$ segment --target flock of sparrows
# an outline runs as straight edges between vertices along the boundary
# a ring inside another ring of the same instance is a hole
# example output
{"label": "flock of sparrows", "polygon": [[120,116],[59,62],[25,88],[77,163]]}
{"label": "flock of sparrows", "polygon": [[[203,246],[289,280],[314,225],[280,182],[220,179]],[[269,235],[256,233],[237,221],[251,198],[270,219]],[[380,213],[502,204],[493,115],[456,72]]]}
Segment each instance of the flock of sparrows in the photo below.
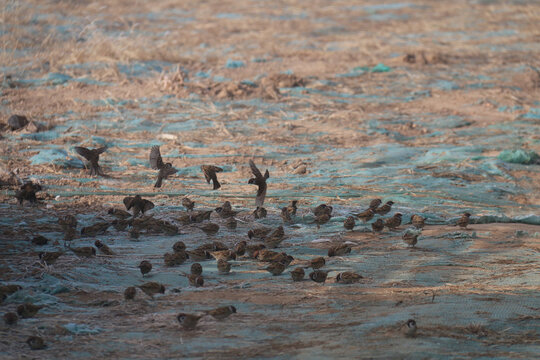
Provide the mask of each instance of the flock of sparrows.
{"label": "flock of sparrows", "polygon": [[[271,250],[279,247],[286,236],[284,226],[272,227],[258,226],[248,231],[246,240],[239,241],[231,248],[220,242],[216,241],[188,250],[182,241],[177,241],[172,247],[172,252],[163,255],[165,266],[172,267],[180,265],[189,260],[193,261],[189,275],[183,272],[192,287],[204,286],[203,269],[199,262],[215,259],[219,275],[229,274],[231,270],[231,260],[237,260],[242,257],[255,259],[267,265],[262,269],[275,276],[281,275],[295,259],[286,253]],[[94,237],[104,234],[110,226],[119,231],[128,231],[130,237],[138,238],[142,233],[176,235],[179,227],[168,221],[144,215],[155,206],[151,201],[136,195],[123,198],[126,210],[115,208],[107,210],[113,220],[103,221],[81,228],[80,235],[84,237]],[[177,219],[180,223],[197,227],[210,236],[219,232],[219,224],[210,221],[210,216],[214,211],[229,229],[236,229],[237,223],[235,217],[239,211],[235,211],[229,201],[212,210],[195,210],[195,203],[185,196],[181,202],[187,211]],[[381,233],[385,227],[395,231],[402,223],[402,214],[398,213],[386,218],[381,217],[391,213],[393,202],[388,200],[384,205],[380,199],[373,199],[366,210],[347,216],[343,224],[345,230],[354,230],[357,218],[365,223],[378,216],[371,226],[374,233]],[[77,219],[74,215],[65,215],[57,219],[64,235],[64,245],[78,257],[94,257],[98,251],[107,256],[114,256],[115,252],[100,240],[95,240],[94,246],[72,247],[68,243],[78,236]],[[267,191],[268,169],[263,175],[251,159],[249,165],[253,176],[247,183],[258,186],[253,216],[257,219],[266,217],[268,211],[263,207]],[[322,270],[326,264],[326,257],[316,257],[290,271],[291,278],[295,282],[304,280],[306,274],[304,269],[312,268],[308,278],[319,284],[327,280],[329,272]],[[180,313],[175,317],[185,331],[194,329],[201,317],[208,315],[218,320],[224,319],[236,312],[236,308],[231,305],[195,314]],[[178,171],[169,163],[164,163],[158,146],[152,146],[149,158],[151,168],[158,171],[155,187],[161,187],[164,180]],[[90,175],[104,175],[99,163],[99,157],[107,148],[90,149],[76,146],[75,151],[87,159]],[[155,282],[146,282],[140,285],[127,287],[123,293],[126,300],[135,299],[138,289],[151,297],[165,292],[165,285]],[[425,224],[425,218],[414,214],[411,219],[412,228],[406,230],[402,236],[405,243],[414,247]],[[28,303],[19,306],[16,314],[12,312],[4,314],[4,322],[9,325],[15,325],[19,316],[25,318],[35,316],[42,307]],[[39,184],[27,182],[14,194],[21,205],[25,200],[32,203],[37,202],[36,193],[42,190]],[[311,210],[318,229],[332,219],[333,206],[321,204]],[[293,200],[289,205],[281,208],[281,217],[284,224],[294,224],[298,208],[298,200]],[[216,174],[224,170],[214,165],[202,165],[201,169],[207,182],[213,181],[213,190],[221,188]],[[346,271],[336,275],[335,282],[343,284],[353,284],[361,281],[364,277],[354,272]],[[352,247],[345,243],[329,247],[327,257],[342,256],[351,253]],[[39,252],[39,258],[44,267],[52,265],[64,252]],[[152,271],[152,262],[143,259],[137,266],[143,277]],[[27,341],[31,349],[41,349],[45,347],[43,339],[31,336]],[[14,285],[0,287],[1,302],[6,296],[21,288]],[[405,324],[407,336],[416,336],[416,322],[411,319]],[[471,214],[466,213],[457,222],[458,227],[467,228]],[[45,245],[49,241],[39,234],[32,239],[34,245]]]}

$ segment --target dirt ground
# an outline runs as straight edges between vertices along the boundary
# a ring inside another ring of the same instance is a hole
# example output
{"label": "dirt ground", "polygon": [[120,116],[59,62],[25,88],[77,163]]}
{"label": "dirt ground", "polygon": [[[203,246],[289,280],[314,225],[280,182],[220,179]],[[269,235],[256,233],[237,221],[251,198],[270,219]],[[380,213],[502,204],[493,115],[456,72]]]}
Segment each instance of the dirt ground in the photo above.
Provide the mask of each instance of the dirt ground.
{"label": "dirt ground", "polygon": [[[158,1],[7,1],[0,4],[0,282],[23,287],[0,303],[0,314],[8,313],[26,301],[45,306],[34,318],[20,319],[16,326],[0,325],[0,357],[8,359],[151,358],[397,358],[534,358],[540,351],[540,160],[540,4],[536,1],[308,1]],[[295,258],[282,275],[273,276],[263,269],[267,264],[244,257],[232,262],[232,274],[219,276],[215,260],[202,261],[205,286],[192,288],[184,275],[194,261],[166,268],[162,257],[180,239],[190,249],[217,240],[229,246],[248,239],[247,230],[260,226],[284,226],[286,238],[278,249]],[[179,234],[143,233],[137,239],[112,227],[97,237],[77,235],[70,246],[90,246],[99,238],[117,254],[80,259],[67,249],[52,267],[39,264],[39,252],[64,250],[59,216],[76,214],[78,235],[84,226],[115,219],[106,211],[111,207],[123,208],[122,198],[139,194],[156,204],[147,215],[177,225]],[[347,216],[365,209],[373,197],[396,203],[385,219],[400,211],[404,223],[396,230],[373,234],[370,225],[357,219],[354,231],[346,231],[342,225]],[[196,202],[195,210],[211,210],[229,200],[237,212],[238,228],[230,230],[215,211],[208,220],[221,226],[217,235],[207,235],[194,224],[186,224],[182,198],[187,195]],[[316,256],[326,256],[327,283],[293,282],[289,272]],[[256,186],[250,185],[249,158],[269,174],[265,219],[254,219]],[[224,305],[235,305],[237,313],[219,322],[206,315],[194,331],[183,331],[175,317],[180,312],[197,314]],[[179,170],[157,190],[153,188],[156,176],[148,161],[151,145],[160,145],[164,160]],[[106,177],[90,176],[74,146],[108,147],[99,160]],[[123,289],[152,280],[166,285],[165,294],[151,298],[138,290],[135,300],[124,301]],[[19,205],[14,196],[22,181],[40,182],[39,203]],[[414,213],[424,216],[427,224],[413,249],[401,240]],[[317,231],[311,209],[323,202],[333,206],[333,217]],[[200,170],[202,164],[220,165],[221,189],[213,191]],[[292,223],[283,223],[280,209],[294,199],[300,202]],[[364,276],[358,284],[337,284],[336,274],[352,270]],[[345,242],[353,247],[350,255],[327,258],[328,247]],[[31,123],[18,131],[6,125],[12,114],[25,115]],[[33,352],[25,342],[29,335],[41,335],[48,348]],[[416,338],[404,337],[403,324],[412,317],[419,324]],[[472,213],[472,223],[466,230],[453,226],[464,211]],[[153,262],[153,270],[143,279],[137,266],[142,259]],[[29,241],[38,234],[49,238],[49,244],[39,247]]]}

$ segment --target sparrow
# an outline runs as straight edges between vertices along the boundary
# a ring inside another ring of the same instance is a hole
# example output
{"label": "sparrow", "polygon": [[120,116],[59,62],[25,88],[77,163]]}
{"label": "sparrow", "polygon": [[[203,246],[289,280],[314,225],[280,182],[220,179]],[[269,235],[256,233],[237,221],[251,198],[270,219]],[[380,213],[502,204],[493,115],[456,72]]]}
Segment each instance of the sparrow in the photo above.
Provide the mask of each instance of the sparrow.
{"label": "sparrow", "polygon": [[102,243],[100,240],[96,240],[94,244],[98,249],[100,251],[105,255],[115,255],[115,254],[107,245]]}
{"label": "sparrow", "polygon": [[73,215],[69,214],[59,217],[58,218],[58,223],[61,227],[64,232],[69,229],[74,229],[76,228],[78,223],[77,218]]}
{"label": "sparrow", "polygon": [[183,206],[189,211],[193,211],[195,203],[190,199],[188,197],[184,197],[182,200],[182,206]]}
{"label": "sparrow", "polygon": [[185,243],[181,241],[176,241],[172,248],[174,252],[184,252],[186,248]]}
{"label": "sparrow", "polygon": [[239,256],[243,256],[246,252],[247,242],[245,241],[241,241],[235,245],[234,250],[238,257]]}
{"label": "sparrow", "polygon": [[310,279],[318,283],[323,283],[326,281],[328,274],[328,272],[325,272],[321,270],[316,270],[309,274]]}
{"label": "sparrow", "polygon": [[263,206],[267,190],[267,180],[269,177],[269,173],[266,169],[264,176],[261,173],[252,160],[250,160],[249,163],[252,172],[254,176],[253,178],[249,179],[248,184],[253,184],[258,186],[258,190],[256,196],[256,205],[257,209]]}
{"label": "sparrow", "polygon": [[283,207],[281,210],[281,217],[284,223],[290,223],[292,222],[292,218],[291,215],[288,210],[287,207]]}
{"label": "sparrow", "polygon": [[328,256],[330,257],[337,256],[341,256],[350,253],[352,249],[349,245],[345,244],[339,244],[328,249]]}
{"label": "sparrow", "polygon": [[353,230],[355,225],[355,221],[353,216],[349,216],[344,222],[344,228],[347,230]]}
{"label": "sparrow", "polygon": [[138,287],[147,295],[151,297],[156,294],[159,293],[164,294],[165,290],[165,286],[159,283],[155,282],[148,282],[138,286],[136,287]]}
{"label": "sparrow", "polygon": [[315,217],[314,223],[318,224],[317,225],[317,229],[320,229],[320,225],[322,225],[326,223],[331,219],[332,215],[325,213],[324,213]]}
{"label": "sparrow", "polygon": [[84,226],[81,230],[81,236],[93,237],[97,235],[100,235],[105,234],[110,225],[110,223],[106,222],[99,222],[92,225],[85,227]]}
{"label": "sparrow", "polygon": [[48,239],[45,237],[41,235],[38,235],[34,237],[31,242],[35,245],[42,246],[47,244],[48,243]]}
{"label": "sparrow", "polygon": [[267,248],[275,248],[285,239],[285,235],[284,231],[283,226],[280,226],[277,228],[269,234],[264,238],[264,242]]}
{"label": "sparrow", "polygon": [[286,207],[287,209],[287,211],[291,216],[296,215],[297,210],[297,206],[298,200],[292,200],[290,205]]}
{"label": "sparrow", "polygon": [[363,278],[362,276],[356,273],[347,271],[348,272],[343,272],[339,273],[336,277],[336,282],[339,283],[346,284],[350,284],[358,282]]}
{"label": "sparrow", "polygon": [[45,264],[50,265],[54,264],[57,259],[64,253],[60,251],[56,252],[41,252],[39,255],[40,260],[42,260]]}
{"label": "sparrow", "polygon": [[189,218],[190,222],[195,223],[200,223],[204,221],[205,220],[209,220],[212,212],[212,210],[208,210],[210,211],[201,211],[192,213]]}
{"label": "sparrow", "polygon": [[409,319],[404,326],[404,335],[407,337],[414,337],[416,336],[417,328],[416,321],[412,319]]}
{"label": "sparrow", "polygon": [[226,220],[225,224],[227,228],[233,230],[237,228],[237,221],[234,217],[230,217]]}
{"label": "sparrow", "polygon": [[204,280],[202,276],[200,275],[192,274],[188,274],[187,277],[190,285],[196,287],[202,287],[204,284]]}
{"label": "sparrow", "polygon": [[135,197],[126,197],[122,200],[125,206],[128,211],[133,207],[133,217],[135,218],[141,213],[144,215],[145,212],[150,210],[154,208],[154,204],[150,201],[145,199],[142,199],[140,195],[136,195]]}
{"label": "sparrow", "polygon": [[232,306],[227,306],[221,307],[211,310],[205,311],[206,314],[211,316],[217,320],[222,320],[237,312],[236,308],[235,307],[231,305]]}
{"label": "sparrow", "polygon": [[190,269],[191,273],[191,274],[196,275],[201,275],[203,271],[201,264],[197,263],[193,263]]}
{"label": "sparrow", "polygon": [[389,211],[390,213],[391,208],[394,203],[393,201],[388,201],[387,203],[382,206],[374,210],[375,212],[376,213],[380,215],[386,215]]}
{"label": "sparrow", "polygon": [[18,319],[18,315],[12,312],[8,312],[3,315],[3,318],[6,325],[13,325],[17,323]]}
{"label": "sparrow", "polygon": [[369,205],[369,209],[374,210],[378,208],[382,202],[381,199],[377,199],[379,198],[371,200],[371,201]]}
{"label": "sparrow", "polygon": [[13,131],[21,129],[28,125],[29,122],[26,116],[14,114],[15,115],[11,115],[8,119],[8,127]]}
{"label": "sparrow", "polygon": [[75,253],[76,256],[81,257],[91,257],[96,255],[96,250],[95,248],[91,246],[86,246],[88,247],[77,247],[75,248],[69,247],[70,250]]}
{"label": "sparrow", "polygon": [[173,167],[171,163],[164,163],[161,155],[159,146],[155,145],[151,148],[149,160],[151,168],[155,170],[159,170],[156,182],[154,186],[156,188],[160,188],[162,184],[163,179],[167,178],[171,175],[175,174],[178,170]]}
{"label": "sparrow", "polygon": [[201,168],[204,174],[205,178],[208,184],[212,179],[213,185],[213,190],[218,190],[221,186],[217,178],[217,173],[221,172],[224,170],[221,168],[216,166],[210,165],[202,165]]}
{"label": "sparrow", "polygon": [[390,229],[395,229],[401,225],[402,218],[402,214],[400,213],[395,213],[393,217],[389,218],[384,221],[384,226],[388,227]]}
{"label": "sparrow", "polygon": [[296,281],[301,281],[304,279],[305,273],[303,268],[299,267],[298,267],[291,271],[291,276],[293,280],[293,281],[298,282]]}
{"label": "sparrow", "polygon": [[227,262],[227,261],[223,259],[219,259],[217,262],[217,265],[218,273],[224,275],[229,273],[231,269],[231,264]]}
{"label": "sparrow", "polygon": [[465,229],[468,226],[471,214],[467,212],[463,214],[459,220],[458,219],[457,226],[458,226]]}
{"label": "sparrow", "polygon": [[132,221],[123,219],[116,219],[112,221],[111,220],[111,225],[118,231],[124,231],[127,227],[128,225],[132,224]]}
{"label": "sparrow", "polygon": [[270,262],[278,262],[284,264],[285,266],[289,266],[290,264],[294,259],[293,257],[283,252],[281,252],[270,259]]}
{"label": "sparrow", "polygon": [[272,230],[272,228],[266,227],[258,227],[248,231],[248,236],[250,240],[254,238],[256,239],[263,240]]}
{"label": "sparrow", "polygon": [[420,231],[412,231],[408,229],[404,232],[402,236],[402,238],[406,244],[413,247],[417,244],[418,236],[420,235]]}
{"label": "sparrow", "polygon": [[124,298],[127,300],[131,300],[135,298],[136,294],[136,288],[132,286],[126,288],[124,292]]}
{"label": "sparrow", "polygon": [[0,286],[0,294],[10,295],[22,289],[22,287],[18,285],[12,284],[7,284],[9,285],[4,285]]}
{"label": "sparrow", "polygon": [[215,208],[216,213],[222,218],[228,218],[233,217],[239,212],[237,211],[233,211],[232,208],[231,204],[229,201],[225,201],[223,205],[220,207]]}
{"label": "sparrow", "polygon": [[368,208],[368,209],[360,213],[356,214],[354,214],[357,218],[361,219],[364,223],[370,220],[374,217],[374,211],[372,208]]}
{"label": "sparrow", "polygon": [[321,215],[326,214],[331,215],[332,211],[333,211],[333,207],[325,204],[321,204],[316,207],[313,210],[314,215],[317,217]]}
{"label": "sparrow", "polygon": [[254,210],[253,215],[255,219],[259,219],[266,218],[267,216],[267,210],[263,207],[258,207]]}
{"label": "sparrow", "polygon": [[209,253],[217,260],[227,260],[225,261],[232,260],[236,260],[236,254],[234,251],[230,250],[223,250],[221,251],[216,251]]}
{"label": "sparrow", "polygon": [[414,227],[418,229],[422,229],[424,227],[425,223],[425,218],[419,215],[415,215],[417,214],[413,215],[412,214],[411,221]]}
{"label": "sparrow", "polygon": [[42,188],[39,184],[35,184],[32,182],[26,182],[25,184],[21,186],[20,190],[16,192],[15,196],[18,200],[20,205],[22,205],[24,200],[29,201],[27,202],[33,203],[37,202],[36,193],[42,190]]}
{"label": "sparrow", "polygon": [[152,265],[149,261],[145,260],[142,260],[138,266],[143,277],[144,277],[145,274],[149,273],[152,269]]}
{"label": "sparrow", "polygon": [[202,249],[195,249],[191,251],[187,251],[187,253],[189,256],[189,258],[195,261],[202,261],[207,260],[211,258],[210,252]]}
{"label": "sparrow", "polygon": [[26,341],[31,350],[41,350],[45,348],[46,348],[45,342],[44,341],[41,337],[35,336],[30,336]]}
{"label": "sparrow", "polygon": [[83,147],[75,147],[74,149],[77,153],[85,158],[88,162],[90,170],[90,175],[96,175],[105,176],[101,168],[98,163],[100,155],[107,150],[107,147],[102,147],[94,149],[90,149]]}
{"label": "sparrow", "polygon": [[229,248],[224,244],[218,241],[213,241],[215,242],[205,244],[198,247],[197,249],[200,249],[208,251],[218,251],[229,250]]}
{"label": "sparrow", "polygon": [[260,249],[262,250],[257,250],[253,252],[253,257],[260,261],[265,262],[269,262],[273,261],[274,258],[280,254],[280,253],[270,250],[264,249]]}
{"label": "sparrow", "polygon": [[186,252],[182,251],[183,252],[164,253],[164,262],[165,266],[170,267],[172,267],[177,266],[182,264],[187,260],[188,256]]}
{"label": "sparrow", "polygon": [[17,307],[17,314],[23,318],[30,318],[35,316],[39,310],[43,308],[45,306],[34,305],[30,303],[24,303],[26,304],[22,304]]}
{"label": "sparrow", "polygon": [[305,268],[310,268],[310,267],[314,270],[320,269],[321,268],[325,265],[325,261],[324,257],[318,257],[311,259],[308,264]]}
{"label": "sparrow", "polygon": [[288,266],[280,262],[272,262],[269,266],[264,269],[269,272],[273,275],[276,276],[282,274],[285,269]]}
{"label": "sparrow", "polygon": [[115,208],[109,208],[108,213],[110,215],[112,215],[118,218],[119,219],[126,219],[130,217],[131,215],[130,213],[124,210]]}
{"label": "sparrow", "polygon": [[187,314],[183,313],[179,313],[177,316],[177,319],[180,324],[184,330],[194,330],[198,322],[202,316],[198,315]]}
{"label": "sparrow", "polygon": [[380,232],[382,231],[384,227],[384,223],[382,219],[379,218],[374,222],[371,224],[373,232]]}
{"label": "sparrow", "polygon": [[252,258],[256,257],[255,254],[256,251],[259,251],[264,249],[267,247],[263,244],[253,244],[255,245],[250,245],[246,246],[246,250],[248,254],[248,257]]}
{"label": "sparrow", "polygon": [[201,225],[199,228],[209,236],[214,235],[219,231],[219,225],[211,222],[208,222],[208,223]]}

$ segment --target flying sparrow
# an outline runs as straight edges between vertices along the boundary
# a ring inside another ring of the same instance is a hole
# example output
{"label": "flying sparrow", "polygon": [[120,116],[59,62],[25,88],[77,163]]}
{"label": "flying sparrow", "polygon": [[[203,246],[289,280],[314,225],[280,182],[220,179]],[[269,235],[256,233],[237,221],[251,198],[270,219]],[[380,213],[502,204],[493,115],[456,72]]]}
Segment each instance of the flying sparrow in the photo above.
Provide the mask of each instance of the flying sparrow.
{"label": "flying sparrow", "polygon": [[394,203],[393,201],[388,201],[387,203],[380,207],[374,210],[375,212],[376,213],[380,215],[385,215],[392,210],[391,209],[391,208]]}
{"label": "flying sparrow", "polygon": [[196,275],[201,275],[203,271],[202,265],[198,263],[193,263],[190,269],[191,273],[191,274]]}
{"label": "flying sparrow", "polygon": [[328,255],[329,257],[338,256],[342,256],[350,253],[352,249],[349,245],[345,244],[341,244],[330,247],[328,251]]}
{"label": "flying sparrow", "polygon": [[74,149],[78,154],[82,156],[88,161],[90,169],[90,175],[96,175],[105,176],[101,168],[98,163],[100,155],[107,150],[107,147],[102,147],[95,149],[90,149],[83,147],[75,147]]}
{"label": "flying sparrow", "polygon": [[291,271],[291,276],[294,282],[295,281],[301,281],[304,279],[305,273],[303,268],[299,267],[298,267]]}
{"label": "flying sparrow", "polygon": [[160,188],[162,184],[163,179],[167,178],[171,175],[175,174],[178,170],[173,167],[171,163],[164,163],[161,155],[159,146],[153,145],[151,149],[149,161],[152,169],[159,170],[156,182],[154,186],[156,188]]}
{"label": "flying sparrow", "polygon": [[358,282],[363,278],[362,276],[356,273],[346,271],[348,272],[343,272],[339,273],[336,277],[336,282],[339,283],[346,284],[350,284]]}
{"label": "flying sparrow", "polygon": [[8,312],[3,315],[3,318],[6,325],[13,325],[17,323],[18,319],[18,315],[12,312]]}
{"label": "flying sparrow", "polygon": [[224,259],[220,259],[217,261],[217,265],[218,273],[224,275],[230,273],[231,268],[231,264],[229,263]]}
{"label": "flying sparrow", "polygon": [[325,261],[324,257],[318,257],[311,259],[308,264],[305,268],[310,268],[310,267],[314,270],[320,269],[321,268],[325,265]]}
{"label": "flying sparrow", "polygon": [[183,313],[179,313],[177,316],[177,319],[180,324],[184,330],[194,330],[198,322],[202,316]]}
{"label": "flying sparrow", "polygon": [[249,164],[252,172],[254,176],[253,178],[249,179],[248,184],[253,184],[258,186],[258,190],[256,196],[256,204],[257,208],[262,208],[265,198],[267,190],[267,180],[269,177],[269,173],[266,169],[264,176],[261,173],[257,167],[251,159],[249,162]]}
{"label": "flying sparrow", "polygon": [[140,195],[136,195],[135,197],[125,197],[123,201],[127,210],[129,211],[132,207],[133,209],[133,216],[134,218],[138,216],[140,212],[144,215],[145,212],[150,210],[154,208],[154,204],[150,201],[145,199],[142,199]]}
{"label": "flying sparrow", "polygon": [[187,197],[184,197],[182,200],[182,206],[183,206],[189,211],[193,211],[195,204],[192,200]]}
{"label": "flying sparrow", "polygon": [[100,240],[96,240],[94,244],[98,249],[100,251],[105,255],[115,255],[115,254],[107,245],[102,243]]}
{"label": "flying sparrow", "polygon": [[159,293],[164,294],[165,290],[165,286],[161,284],[156,282],[148,282],[138,286],[136,287],[138,287],[147,295],[151,297],[154,295]]}
{"label": "flying sparrow", "polygon": [[206,314],[211,316],[217,320],[222,320],[237,312],[236,308],[235,307],[231,305],[232,306],[227,306],[221,307],[211,310],[205,311]]}
{"label": "flying sparrow", "polygon": [[35,316],[39,310],[43,308],[45,306],[34,305],[30,303],[24,303],[26,304],[22,304],[17,307],[17,314],[23,318],[30,318]]}
{"label": "flying sparrow", "polygon": [[393,217],[389,218],[384,221],[384,226],[388,227],[390,229],[395,229],[401,225],[402,218],[402,214],[400,213],[395,213]]}
{"label": "flying sparrow", "polygon": [[138,266],[143,277],[144,277],[145,274],[149,273],[152,269],[152,265],[149,261],[145,260],[142,260]]}
{"label": "flying sparrow", "polygon": [[218,190],[221,186],[221,185],[218,181],[216,173],[224,171],[223,170],[223,169],[219,167],[211,165],[202,165],[201,168],[204,174],[205,178],[208,184],[212,179],[213,185],[213,190]]}
{"label": "flying sparrow", "polygon": [[353,230],[355,225],[355,221],[353,216],[349,216],[344,222],[344,228],[347,230]]}
{"label": "flying sparrow", "polygon": [[316,270],[309,274],[310,279],[318,283],[323,283],[326,281],[328,274],[328,272],[325,272],[321,270]]}
{"label": "flying sparrow", "polygon": [[124,292],[124,298],[127,300],[131,300],[135,298],[136,294],[136,288],[132,286],[127,288],[126,288]]}
{"label": "flying sparrow", "polygon": [[404,323],[404,335],[407,337],[415,337],[416,335],[417,329],[417,325],[415,320],[411,319],[409,319],[405,325]]}
{"label": "flying sparrow", "polygon": [[41,337],[35,336],[30,336],[26,341],[31,350],[41,350],[45,348],[46,348],[45,342],[44,341]]}
{"label": "flying sparrow", "polygon": [[412,214],[411,221],[414,227],[418,229],[422,229],[424,227],[425,223],[425,218],[419,215],[415,215],[417,214],[413,215]]}
{"label": "flying sparrow", "polygon": [[469,224],[469,222],[471,214],[467,212],[465,213],[464,213],[458,221],[457,224],[460,227],[466,229]]}
{"label": "flying sparrow", "polygon": [[254,210],[253,214],[255,219],[259,219],[266,218],[267,216],[267,210],[263,207],[258,207]]}

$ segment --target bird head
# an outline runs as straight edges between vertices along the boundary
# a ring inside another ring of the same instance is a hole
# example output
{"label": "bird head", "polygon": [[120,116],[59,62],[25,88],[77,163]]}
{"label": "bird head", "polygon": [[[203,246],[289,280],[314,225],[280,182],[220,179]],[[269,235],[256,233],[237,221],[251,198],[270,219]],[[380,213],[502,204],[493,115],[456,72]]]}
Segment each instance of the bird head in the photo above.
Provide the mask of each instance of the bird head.
{"label": "bird head", "polygon": [[248,180],[248,184],[255,184],[256,178],[252,178]]}
{"label": "bird head", "polygon": [[389,201],[385,204],[392,205],[395,203],[393,201]]}
{"label": "bird head", "polygon": [[471,215],[471,214],[467,212],[463,214],[465,215],[463,216],[466,216],[468,219]]}
{"label": "bird head", "polygon": [[231,305],[230,307],[229,305],[229,311],[230,309],[231,313],[236,313],[237,311],[235,307]]}
{"label": "bird head", "polygon": [[102,247],[103,245],[103,244],[100,240],[96,240],[94,244],[98,249]]}
{"label": "bird head", "polygon": [[406,325],[410,328],[416,327],[416,321],[412,319],[409,319],[406,324],[408,324]]}

